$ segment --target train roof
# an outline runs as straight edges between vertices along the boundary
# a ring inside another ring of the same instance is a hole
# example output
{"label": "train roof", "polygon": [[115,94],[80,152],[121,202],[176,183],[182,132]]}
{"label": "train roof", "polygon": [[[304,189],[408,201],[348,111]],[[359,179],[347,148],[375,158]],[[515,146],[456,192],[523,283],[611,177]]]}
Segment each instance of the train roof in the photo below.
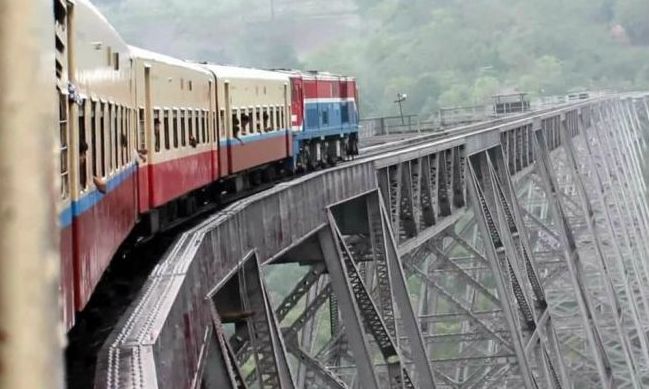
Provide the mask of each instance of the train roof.
{"label": "train roof", "polygon": [[338,81],[342,80],[347,81],[353,81],[356,79],[354,77],[337,74],[328,72],[317,71],[315,70],[305,71],[293,69],[276,69],[275,71],[290,75],[312,80],[316,79],[321,80]]}
{"label": "train roof", "polygon": [[126,43],[118,32],[113,26],[92,2],[88,0],[76,0],[74,6],[78,14],[84,17],[77,17],[77,28],[82,34],[88,30],[92,30],[95,36],[96,35],[106,40],[98,43],[103,44],[112,44],[117,43],[123,47],[127,47]]}
{"label": "train roof", "polygon": [[133,58],[147,60],[165,64],[172,66],[182,67],[187,68],[203,73],[207,75],[211,75],[210,72],[205,69],[201,66],[197,64],[191,62],[185,61],[169,56],[159,53],[144,49],[134,46],[128,46]]}
{"label": "train roof", "polygon": [[216,74],[217,78],[240,79],[254,79],[272,81],[290,82],[288,75],[278,72],[262,70],[257,69],[222,65],[210,64],[201,65]]}

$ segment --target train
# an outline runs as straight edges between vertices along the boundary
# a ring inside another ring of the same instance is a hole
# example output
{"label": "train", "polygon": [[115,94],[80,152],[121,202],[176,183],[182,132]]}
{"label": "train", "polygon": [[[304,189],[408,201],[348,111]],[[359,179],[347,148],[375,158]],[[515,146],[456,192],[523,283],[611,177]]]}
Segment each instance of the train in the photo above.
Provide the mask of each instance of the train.
{"label": "train", "polygon": [[56,133],[59,158],[60,194],[57,204],[60,239],[62,320],[68,330],[74,326],[76,315],[84,309],[115,254],[136,228],[151,236],[201,208],[206,203],[218,203],[222,197],[240,194],[299,173],[328,167],[358,154],[359,109],[357,84],[355,78],[322,72],[284,69],[265,70],[182,60],[129,45],[89,0],[53,0],[55,69],[59,114]]}

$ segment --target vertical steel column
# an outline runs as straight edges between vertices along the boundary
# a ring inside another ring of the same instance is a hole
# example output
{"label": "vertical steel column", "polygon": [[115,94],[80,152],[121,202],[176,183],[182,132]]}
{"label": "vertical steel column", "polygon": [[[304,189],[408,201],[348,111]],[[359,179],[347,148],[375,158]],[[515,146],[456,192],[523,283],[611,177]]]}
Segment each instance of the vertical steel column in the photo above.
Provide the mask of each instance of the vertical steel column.
{"label": "vertical steel column", "polygon": [[[513,271],[512,267],[508,262],[506,249],[494,223],[494,218],[488,208],[487,201],[481,188],[481,184],[476,173],[476,168],[480,169],[480,166],[474,166],[476,161],[472,155],[471,161],[468,165],[469,185],[468,184],[471,201],[482,236],[487,257],[493,273],[499,295],[501,299],[504,316],[511,334],[513,348],[517,357],[521,377],[526,388],[533,389],[538,387],[522,343],[522,336],[518,317],[512,308],[515,304],[511,300],[512,290],[505,280],[505,275]],[[518,305],[522,304],[523,296],[517,295]],[[482,176],[487,180],[490,178]]]}
{"label": "vertical steel column", "polygon": [[[634,227],[629,227],[629,222],[633,221],[633,213],[631,209],[631,204],[635,204],[627,197],[627,192],[622,185],[622,177],[618,170],[615,161],[617,157],[613,151],[613,146],[612,142],[608,137],[608,131],[599,129],[608,122],[607,118],[603,115],[601,107],[596,110],[600,119],[593,125],[592,130],[594,134],[593,138],[597,140],[597,148],[601,157],[601,164],[604,169],[603,174],[606,186],[612,191],[615,197],[614,202],[623,232],[623,238],[631,253],[631,258],[633,263],[638,262],[642,268],[642,272],[637,272],[636,276],[641,277],[641,280],[649,280],[649,251],[643,232]],[[645,305],[645,309],[649,316],[649,305]],[[614,176],[617,180],[617,186],[613,181]],[[630,241],[633,235],[634,242]],[[644,281],[639,284],[642,285]]]}
{"label": "vertical steel column", "polygon": [[614,379],[611,366],[603,345],[601,333],[583,279],[583,266],[577,248],[575,239],[567,220],[560,200],[561,196],[555,177],[550,174],[552,170],[548,148],[542,128],[535,128],[535,138],[534,136],[536,163],[537,169],[541,176],[547,197],[550,205],[550,209],[554,217],[564,251],[564,256],[568,266],[577,298],[577,302],[582,316],[584,329],[588,340],[597,369],[602,387],[608,389],[615,387]]}
{"label": "vertical steel column", "polygon": [[233,353],[224,334],[221,320],[213,304],[210,301],[210,308],[212,319],[213,328],[211,340],[215,343],[213,349],[209,350],[203,376],[202,384],[207,389],[211,389],[230,388],[235,389],[247,387],[243,379]]}
{"label": "vertical steel column", "polygon": [[58,230],[56,226],[54,204],[59,199],[60,193],[54,173],[59,171],[57,159],[53,152],[54,134],[58,134],[58,121],[56,116],[54,68],[54,28],[52,14],[52,1],[39,0],[35,1],[3,1],[0,5],[0,82],[0,237],[0,388],[63,388],[62,357],[63,330],[57,292],[59,281]]}
{"label": "vertical steel column", "polygon": [[360,311],[356,303],[339,249],[334,237],[333,226],[329,226],[318,233],[319,242],[331,280],[332,287],[337,299],[339,308],[344,318],[344,328],[354,356],[360,378],[363,384],[363,388],[370,389],[380,388],[368,347],[368,340],[361,323]]}
{"label": "vertical steel column", "polygon": [[[611,265],[608,262],[603,250],[601,241],[603,233],[600,230],[595,220],[595,212],[591,201],[584,184],[584,175],[580,170],[577,161],[571,135],[566,125],[566,120],[561,121],[560,133],[567,158],[567,163],[571,176],[579,197],[581,206],[589,233],[592,237],[597,259],[596,262],[599,267],[601,280],[604,286],[607,297],[612,308],[614,321],[617,333],[620,338],[624,356],[634,387],[639,388],[641,383],[638,372],[638,362],[636,361],[628,335],[624,327],[622,310],[617,293],[613,284],[613,277],[610,270]],[[548,166],[548,170],[553,174],[552,166]],[[638,315],[633,315],[635,321],[639,320]],[[638,327],[638,331],[642,331],[642,327]],[[542,131],[538,133],[543,137]]]}
{"label": "vertical steel column", "polygon": [[239,272],[240,293],[244,309],[254,313],[252,317],[247,320],[249,335],[253,349],[253,354],[255,358],[257,379],[261,388],[279,389],[290,389],[295,387],[289,368],[286,356],[286,352],[281,333],[279,330],[275,314],[270,305],[258,262],[257,256],[254,252],[245,261]]}
{"label": "vertical steel column", "polygon": [[487,152],[487,162],[491,168],[495,188],[500,192],[501,202],[504,209],[514,246],[525,275],[525,279],[531,290],[535,300],[535,314],[536,329],[542,344],[542,350],[537,350],[537,357],[542,360],[546,371],[546,378],[552,381],[550,384],[556,387],[563,387],[567,388],[571,386],[561,351],[558,346],[558,341],[546,298],[538,271],[521,210],[511,179],[511,174],[508,170],[501,147],[497,147]]}
{"label": "vertical steel column", "polygon": [[400,313],[400,317],[404,328],[405,334],[409,342],[411,356],[415,365],[417,377],[417,382],[420,388],[435,388],[432,370],[427,358],[426,350],[423,339],[415,313],[411,303],[403,270],[399,256],[396,242],[389,223],[389,216],[379,192],[376,196],[372,195],[368,200],[370,209],[376,207],[378,212],[375,215],[381,219],[383,240],[387,265],[392,288],[393,295]]}
{"label": "vertical steel column", "polygon": [[[634,179],[630,172],[630,167],[628,161],[624,155],[626,152],[622,150],[617,139],[621,130],[618,122],[612,122],[614,113],[607,109],[607,118],[611,126],[616,126],[617,130],[610,131],[612,135],[610,137],[607,129],[602,129],[601,134],[605,142],[604,144],[612,158],[612,164],[616,169],[616,176],[618,179],[618,183],[621,187],[625,183],[630,188],[626,189],[623,187],[619,188],[621,193],[625,196],[628,201],[623,205],[627,208],[631,207],[634,210],[628,212],[628,221],[634,226],[633,230],[637,232],[636,244],[644,247],[644,252],[649,253],[649,243],[647,237],[649,237],[649,227],[646,222],[642,205],[647,203],[630,189],[635,186],[633,185]],[[645,266],[649,258],[645,258]],[[636,223],[632,222],[636,219]]]}
{"label": "vertical steel column", "polygon": [[[640,312],[632,288],[632,282],[628,276],[631,272],[625,266],[623,253],[615,233],[611,212],[605,198],[606,191],[603,182],[610,178],[606,177],[602,178],[603,174],[597,167],[594,159],[590,142],[587,136],[587,130],[583,124],[583,120],[580,115],[579,123],[581,128],[579,132],[585,145],[586,151],[583,156],[586,160],[585,165],[590,167],[594,170],[593,179],[595,187],[594,195],[599,203],[602,205],[602,210],[605,216],[607,231],[612,241],[619,273],[622,277],[623,281],[623,286],[631,308],[631,314],[640,342],[645,362],[649,367],[649,345],[646,334],[644,330]],[[583,183],[585,174],[581,172],[576,164],[576,153],[571,136],[565,136],[564,143],[566,149],[574,162],[573,174],[576,174]],[[639,290],[640,298],[646,308],[649,307],[645,288],[640,277],[642,270],[638,268],[632,257],[633,271]],[[626,224],[620,216],[621,228],[626,229]],[[597,224],[594,222],[594,229],[597,229]],[[606,166],[604,171],[608,172],[608,167]],[[620,200],[617,198],[614,205]],[[609,183],[607,182],[608,186],[612,189]],[[585,195],[586,201],[588,196]]]}
{"label": "vertical steel column", "polygon": [[[646,192],[646,185],[640,162],[638,160],[638,152],[634,152],[634,149],[632,145],[633,130],[626,125],[626,115],[619,115],[621,116],[619,124],[621,129],[623,130],[621,134],[616,134],[615,140],[619,142],[621,147],[625,149],[624,156],[631,171],[633,172],[630,177],[630,184],[634,188],[638,205],[640,212],[639,216],[645,228],[645,232],[649,234],[649,211],[647,203],[645,200]],[[622,135],[620,140],[620,135]]]}

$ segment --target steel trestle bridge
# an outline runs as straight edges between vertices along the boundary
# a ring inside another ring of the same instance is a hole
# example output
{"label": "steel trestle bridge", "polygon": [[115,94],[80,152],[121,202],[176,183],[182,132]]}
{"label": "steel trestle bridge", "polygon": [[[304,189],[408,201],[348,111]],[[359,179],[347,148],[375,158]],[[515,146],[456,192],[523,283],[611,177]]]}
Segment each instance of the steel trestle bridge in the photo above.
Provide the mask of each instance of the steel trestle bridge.
{"label": "steel trestle bridge", "polygon": [[[649,129],[649,99],[641,94],[598,98],[507,119],[424,135],[369,150],[361,159],[290,181],[236,203],[181,236],[153,272],[140,295],[101,350],[95,380],[96,388],[567,388],[640,388],[649,386],[649,209],[644,175]],[[271,294],[266,275],[271,270],[297,273],[286,295]]]}

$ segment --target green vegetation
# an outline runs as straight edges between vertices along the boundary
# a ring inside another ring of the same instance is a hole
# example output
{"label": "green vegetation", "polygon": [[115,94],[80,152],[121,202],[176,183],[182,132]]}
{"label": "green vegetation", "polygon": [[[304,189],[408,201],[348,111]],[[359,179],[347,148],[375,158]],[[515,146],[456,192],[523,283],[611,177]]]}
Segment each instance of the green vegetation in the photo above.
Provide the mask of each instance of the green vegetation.
{"label": "green vegetation", "polygon": [[[327,8],[317,1],[274,0],[274,13],[270,11],[270,0],[166,1],[138,0],[104,0],[97,3],[129,41],[175,55],[228,63],[265,67],[288,67],[315,68],[356,75],[360,81],[364,116],[396,113],[394,101],[398,92],[407,93],[406,111],[427,116],[441,106],[470,105],[480,103],[497,91],[516,89],[536,95],[562,94],[578,89],[640,89],[649,87],[649,3],[645,0],[344,0],[327,1]],[[314,38],[313,31],[321,33]]]}

